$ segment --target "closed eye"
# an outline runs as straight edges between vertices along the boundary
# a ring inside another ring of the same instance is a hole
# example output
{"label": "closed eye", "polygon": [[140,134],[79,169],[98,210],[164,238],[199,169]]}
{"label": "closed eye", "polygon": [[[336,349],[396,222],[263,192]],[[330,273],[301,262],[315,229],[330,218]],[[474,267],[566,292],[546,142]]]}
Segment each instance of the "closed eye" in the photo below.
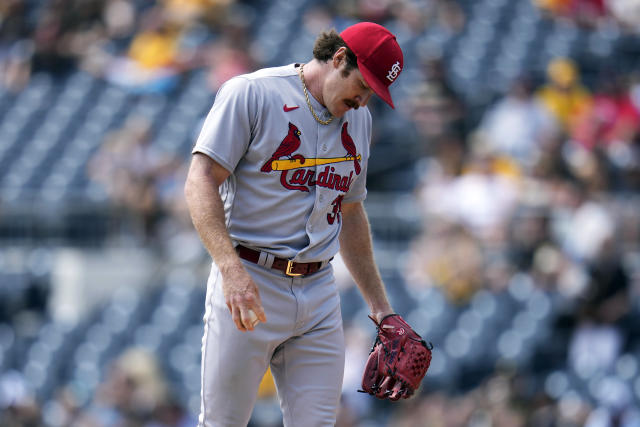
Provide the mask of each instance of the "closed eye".
{"label": "closed eye", "polygon": [[360,79],[359,82],[362,90],[366,91],[368,95],[373,93],[373,91],[366,83],[363,79]]}

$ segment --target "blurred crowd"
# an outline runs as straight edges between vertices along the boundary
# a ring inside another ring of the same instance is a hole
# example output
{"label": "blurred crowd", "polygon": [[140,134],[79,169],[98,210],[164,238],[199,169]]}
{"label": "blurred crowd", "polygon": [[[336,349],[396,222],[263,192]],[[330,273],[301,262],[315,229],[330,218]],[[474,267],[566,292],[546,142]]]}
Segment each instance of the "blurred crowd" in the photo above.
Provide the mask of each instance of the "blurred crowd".
{"label": "blurred crowd", "polygon": [[[414,130],[416,142],[406,157],[415,163],[416,185],[410,188],[419,210],[420,231],[409,244],[406,266],[400,265],[409,293],[416,295],[429,288],[438,288],[453,306],[465,307],[480,290],[502,293],[515,275],[528,278],[540,290],[570,302],[554,322],[552,339],[565,345],[557,358],[546,362],[554,368],[580,373],[611,370],[626,353],[640,356],[640,340],[634,326],[640,287],[640,62],[629,71],[605,63],[589,81],[584,80],[579,59],[556,56],[541,74],[522,75],[473,115],[464,95],[452,85],[443,55],[426,55],[418,82],[397,112]],[[8,0],[0,2],[0,85],[18,94],[36,73],[63,75],[76,68],[140,96],[173,93],[188,70],[206,68],[207,91],[212,93],[230,77],[264,65],[250,28],[254,21],[249,0],[58,0],[44,1]],[[428,374],[421,395],[391,407],[356,392],[372,332],[359,323],[345,325],[348,342],[343,405],[338,426],[378,425],[393,417],[392,426],[640,426],[638,410],[627,395],[608,406],[571,394],[559,396],[537,386],[528,374],[497,367],[495,372],[470,389],[453,391],[430,388]],[[172,239],[184,239],[199,247],[180,197],[186,160],[154,149],[154,127],[142,117],[132,115],[118,128],[110,131],[86,168],[89,178],[104,188],[116,214],[145,245],[164,245],[165,252],[177,247]],[[0,381],[1,426],[194,426],[193,414],[174,395],[152,355],[131,348],[111,364],[91,401],[83,406],[76,403],[73,389],[61,389],[45,407],[38,406],[17,373],[6,372]],[[301,22],[312,32],[349,19],[373,20],[417,35],[434,28],[443,35],[461,33],[467,20],[463,2],[448,0],[334,0],[308,9]],[[592,30],[606,25],[628,34],[640,33],[640,8],[634,0],[535,0],[535,4],[551,19],[572,20]],[[281,424],[267,408],[250,424],[254,427],[274,427]],[[277,405],[267,376],[258,409]],[[354,285],[345,279],[344,289]]]}
{"label": "blurred crowd", "polygon": [[[621,71],[613,63],[602,64],[591,84],[582,82],[580,64],[570,58],[558,57],[549,62],[543,76],[524,75],[514,81],[509,91],[486,107],[475,124],[461,123],[461,97],[451,90],[445,74],[429,79],[412,105],[417,128],[425,143],[425,155],[420,166],[421,182],[415,189],[423,221],[422,234],[411,243],[405,277],[410,288],[440,287],[453,305],[465,306],[480,289],[503,293],[516,273],[523,276],[544,292],[570,302],[554,321],[551,339],[563,342],[562,351],[546,364],[587,377],[611,371],[625,353],[640,354],[640,345],[635,325],[640,287],[640,197],[640,67]],[[453,399],[433,392],[415,407],[419,414],[405,425],[492,425],[497,426],[542,425],[636,426],[640,421],[637,406],[629,401],[630,389],[614,397],[614,407],[575,395],[554,399],[546,394],[518,396],[524,377],[497,375],[480,386]],[[600,20],[612,23],[604,3],[596,1],[539,2],[559,19],[576,19],[582,24],[599,25]],[[627,28],[637,30],[639,21],[630,15],[621,19]],[[426,94],[438,92],[438,110]]]}
{"label": "blurred crowd", "polygon": [[[515,271],[532,271],[541,286],[577,296],[591,287],[588,270],[613,262],[612,271],[616,271],[618,263],[634,261],[623,257],[638,249],[638,218],[635,210],[639,183],[640,162],[638,140],[640,125],[640,83],[635,75],[603,75],[599,86],[592,91],[581,84],[578,66],[568,58],[557,58],[548,65],[547,81],[536,87],[526,78],[516,80],[509,92],[488,108],[475,128],[465,134],[456,126],[443,126],[436,135],[428,117],[423,119],[430,155],[424,157],[422,182],[415,190],[423,212],[425,234],[415,241],[414,256],[433,258],[431,263],[410,263],[419,269],[411,273],[413,278],[426,277],[445,286],[452,298],[465,302],[481,285],[499,289]],[[490,265],[483,265],[484,255],[489,251],[493,260]]]}
{"label": "blurred crowd", "polygon": [[35,6],[24,0],[6,0],[0,7],[2,22],[0,37],[0,68],[2,72],[2,84],[11,90],[18,91],[27,84],[31,75],[42,72],[60,75],[79,68],[119,86],[138,93],[160,93],[169,91],[178,84],[180,74],[195,67],[210,66],[213,87],[231,76],[249,69],[252,65],[251,58],[247,53],[248,34],[246,26],[251,22],[236,16],[242,13],[242,2],[227,0],[175,0],[151,1],[109,0],[56,0],[36,2]]}
{"label": "blurred crowd", "polygon": [[572,20],[587,27],[596,27],[601,25],[605,25],[613,19],[624,31],[636,32],[640,31],[638,25],[640,18],[640,6],[635,0],[534,0],[537,5],[543,10],[553,16]]}
{"label": "blurred crowd", "polygon": [[57,390],[55,397],[42,406],[30,394],[29,387],[17,372],[6,372],[0,380],[4,410],[0,418],[3,426],[11,427],[64,426],[92,427],[113,426],[176,427],[194,426],[198,422],[186,410],[169,388],[169,384],[154,355],[143,348],[129,348],[108,365],[104,378],[87,404],[81,405],[72,386],[63,387]]}

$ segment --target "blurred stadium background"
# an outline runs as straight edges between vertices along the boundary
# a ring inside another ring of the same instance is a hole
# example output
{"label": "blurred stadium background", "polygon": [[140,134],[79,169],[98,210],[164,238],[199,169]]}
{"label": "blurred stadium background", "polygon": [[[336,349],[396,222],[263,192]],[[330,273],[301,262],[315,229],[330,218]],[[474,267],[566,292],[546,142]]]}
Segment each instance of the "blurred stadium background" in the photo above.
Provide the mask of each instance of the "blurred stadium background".
{"label": "blurred stadium background", "polygon": [[[405,72],[392,88],[397,111],[372,100],[375,127],[367,202],[378,258],[393,304],[435,347],[433,363],[418,397],[391,405],[355,392],[374,332],[361,298],[337,259],[348,348],[340,426],[639,426],[640,418],[640,8],[638,0],[1,0],[0,5],[0,426],[192,426],[198,412],[203,303],[209,260],[191,226],[183,203],[182,187],[192,145],[220,84],[234,75],[261,67],[309,60],[315,34],[332,26],[339,30],[360,19],[382,23],[396,33],[405,53]],[[277,400],[267,375],[250,426],[273,427],[281,425]]]}

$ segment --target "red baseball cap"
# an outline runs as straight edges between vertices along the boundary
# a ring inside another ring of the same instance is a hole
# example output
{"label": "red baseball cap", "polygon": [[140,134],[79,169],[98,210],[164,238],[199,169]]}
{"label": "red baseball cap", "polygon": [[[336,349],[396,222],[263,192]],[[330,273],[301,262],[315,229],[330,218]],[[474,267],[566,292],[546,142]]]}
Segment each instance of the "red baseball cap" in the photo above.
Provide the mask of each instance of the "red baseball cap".
{"label": "red baseball cap", "polygon": [[403,68],[403,53],[394,35],[382,26],[371,22],[361,22],[345,29],[339,34],[356,56],[359,69],[366,82],[380,98],[393,108],[394,106],[388,86],[396,80]]}

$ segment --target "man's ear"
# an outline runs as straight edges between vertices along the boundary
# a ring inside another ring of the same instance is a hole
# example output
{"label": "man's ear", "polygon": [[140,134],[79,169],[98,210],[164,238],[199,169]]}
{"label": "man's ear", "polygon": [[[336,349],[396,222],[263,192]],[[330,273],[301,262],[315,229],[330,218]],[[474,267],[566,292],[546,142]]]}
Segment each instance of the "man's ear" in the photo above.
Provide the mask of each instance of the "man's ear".
{"label": "man's ear", "polygon": [[346,47],[343,46],[338,49],[334,54],[332,59],[332,63],[334,67],[335,68],[339,68],[342,63],[346,60]]}

